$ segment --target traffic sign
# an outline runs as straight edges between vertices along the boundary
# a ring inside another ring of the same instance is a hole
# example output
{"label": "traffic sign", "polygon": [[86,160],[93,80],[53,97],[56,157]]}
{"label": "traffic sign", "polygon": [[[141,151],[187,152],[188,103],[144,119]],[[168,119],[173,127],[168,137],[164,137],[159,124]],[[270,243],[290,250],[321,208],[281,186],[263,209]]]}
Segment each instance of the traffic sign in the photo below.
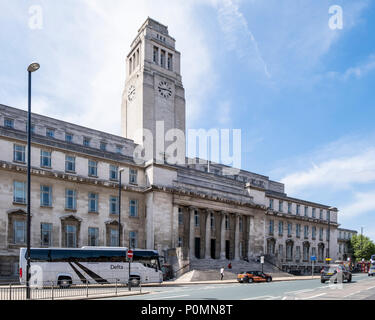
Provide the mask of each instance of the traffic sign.
{"label": "traffic sign", "polygon": [[260,259],[261,264],[264,264],[264,256],[261,256]]}
{"label": "traffic sign", "polygon": [[128,258],[131,259],[133,258],[133,251],[132,250],[128,250],[127,255]]}
{"label": "traffic sign", "polygon": [[316,261],[317,259],[317,257],[315,256],[311,256],[311,261]]}

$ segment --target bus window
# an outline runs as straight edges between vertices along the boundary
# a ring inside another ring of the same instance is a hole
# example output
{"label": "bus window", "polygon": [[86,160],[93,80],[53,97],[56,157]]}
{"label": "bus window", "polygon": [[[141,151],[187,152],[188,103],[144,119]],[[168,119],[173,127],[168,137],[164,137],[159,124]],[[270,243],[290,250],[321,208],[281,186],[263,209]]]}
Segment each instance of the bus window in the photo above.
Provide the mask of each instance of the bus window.
{"label": "bus window", "polygon": [[[31,249],[30,252],[30,256],[31,262],[50,262],[51,260],[50,250],[42,249]],[[27,249],[25,252],[25,258],[27,261]]]}

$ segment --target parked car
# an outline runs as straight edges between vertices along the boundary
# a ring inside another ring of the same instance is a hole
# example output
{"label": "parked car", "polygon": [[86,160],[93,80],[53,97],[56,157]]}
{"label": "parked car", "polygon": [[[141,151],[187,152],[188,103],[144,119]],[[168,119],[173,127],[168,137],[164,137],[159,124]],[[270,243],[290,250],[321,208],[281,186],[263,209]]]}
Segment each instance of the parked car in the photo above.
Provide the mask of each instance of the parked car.
{"label": "parked car", "polygon": [[270,282],[272,281],[272,277],[268,274],[266,274],[261,271],[248,271],[238,274],[237,279],[237,281],[240,283],[244,283],[263,282]]}
{"label": "parked car", "polygon": [[371,266],[368,272],[368,276],[374,276],[375,274],[375,265],[371,265]]}
{"label": "parked car", "polygon": [[326,281],[330,281],[332,277],[335,277],[334,282],[339,282],[337,281],[344,282],[346,279],[347,283],[352,281],[352,274],[345,266],[341,265],[328,265],[323,268],[321,272],[321,283],[325,283]]}

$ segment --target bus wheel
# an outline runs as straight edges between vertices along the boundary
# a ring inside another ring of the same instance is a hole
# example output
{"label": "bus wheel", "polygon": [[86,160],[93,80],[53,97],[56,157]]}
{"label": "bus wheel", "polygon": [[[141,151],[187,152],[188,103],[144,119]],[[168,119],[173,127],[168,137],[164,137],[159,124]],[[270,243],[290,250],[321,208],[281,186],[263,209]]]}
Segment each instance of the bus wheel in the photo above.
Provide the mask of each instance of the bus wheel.
{"label": "bus wheel", "polygon": [[139,287],[140,285],[140,279],[135,278],[131,278],[130,281],[130,282],[131,287]]}
{"label": "bus wheel", "polygon": [[58,280],[58,286],[61,288],[69,288],[71,286],[72,282],[71,278],[67,277],[60,277]]}

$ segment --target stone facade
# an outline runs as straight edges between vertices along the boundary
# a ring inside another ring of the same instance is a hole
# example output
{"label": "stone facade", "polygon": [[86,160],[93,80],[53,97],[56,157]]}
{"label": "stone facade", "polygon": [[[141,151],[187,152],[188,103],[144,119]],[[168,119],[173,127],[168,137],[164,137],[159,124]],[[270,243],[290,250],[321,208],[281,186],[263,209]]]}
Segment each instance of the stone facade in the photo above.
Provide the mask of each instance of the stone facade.
{"label": "stone facade", "polygon": [[[180,53],[175,50],[175,41],[168,33],[168,28],[148,18],[133,43],[127,59],[128,69],[122,108],[123,138],[36,114],[32,115],[31,231],[31,243],[33,247],[80,247],[89,245],[106,246],[118,246],[118,211],[119,169],[122,167],[120,240],[122,246],[135,246],[139,248],[155,249],[178,269],[196,259],[210,259],[251,260],[265,254],[269,260],[284,267],[309,265],[309,257],[315,253],[322,263],[327,255],[335,259],[338,252],[338,210],[332,207],[289,197],[285,194],[284,185],[265,176],[242,170],[235,176],[222,175],[225,166],[216,163],[195,165],[191,159],[186,159],[186,165],[172,165],[149,160],[142,163],[134,162],[133,152],[142,139],[137,135],[139,130],[147,129],[156,134],[156,121],[165,121],[165,131],[175,128],[185,132],[185,102],[180,70]],[[0,275],[8,276],[17,273],[19,248],[25,246],[26,210],[26,130],[27,112],[0,104]],[[298,224],[301,228],[299,236],[296,232]],[[308,233],[304,234],[304,227],[308,227]],[[327,237],[329,224],[330,242]]]}

